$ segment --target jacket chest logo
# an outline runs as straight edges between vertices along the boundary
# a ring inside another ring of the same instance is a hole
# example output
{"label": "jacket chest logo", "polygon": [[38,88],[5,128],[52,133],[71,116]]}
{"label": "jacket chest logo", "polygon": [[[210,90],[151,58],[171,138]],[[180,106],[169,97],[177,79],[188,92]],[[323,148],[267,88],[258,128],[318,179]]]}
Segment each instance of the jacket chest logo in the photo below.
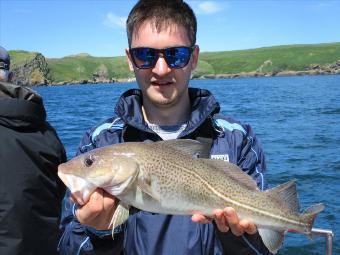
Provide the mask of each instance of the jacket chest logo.
{"label": "jacket chest logo", "polygon": [[213,154],[215,155],[211,155],[211,159],[215,159],[222,160],[229,162],[229,155],[227,154]]}

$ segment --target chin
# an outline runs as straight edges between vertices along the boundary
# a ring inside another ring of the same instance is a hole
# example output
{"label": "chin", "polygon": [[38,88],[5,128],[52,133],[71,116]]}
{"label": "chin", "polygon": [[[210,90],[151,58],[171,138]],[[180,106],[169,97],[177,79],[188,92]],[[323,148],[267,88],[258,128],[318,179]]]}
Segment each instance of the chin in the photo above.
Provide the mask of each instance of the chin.
{"label": "chin", "polygon": [[160,99],[159,98],[155,100],[151,100],[151,101],[154,105],[163,106],[170,106],[174,104],[175,100],[170,99],[166,98]]}
{"label": "chin", "polygon": [[164,91],[163,93],[158,92],[148,96],[151,102],[156,103],[160,105],[167,105],[171,104],[176,101],[177,95],[178,94],[173,92],[175,91],[171,91],[169,94],[169,91],[167,92]]}

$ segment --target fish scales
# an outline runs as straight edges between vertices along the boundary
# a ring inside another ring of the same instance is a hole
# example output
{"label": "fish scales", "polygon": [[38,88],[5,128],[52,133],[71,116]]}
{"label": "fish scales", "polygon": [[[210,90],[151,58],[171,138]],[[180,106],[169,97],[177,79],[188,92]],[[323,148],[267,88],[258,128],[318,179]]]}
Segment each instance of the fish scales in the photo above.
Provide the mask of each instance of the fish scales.
{"label": "fish scales", "polygon": [[[168,201],[167,207],[171,208],[171,204],[178,208],[179,201],[185,201],[188,205],[195,206],[195,208],[187,211],[200,211],[206,214],[212,214],[215,208],[223,208],[227,206],[233,207],[243,215],[252,218],[256,217],[269,216],[285,222],[292,227],[301,227],[298,214],[292,212],[289,208],[285,208],[283,204],[276,200],[268,197],[266,193],[247,189],[238,182],[227,179],[224,172],[215,169],[209,166],[185,153],[179,153],[176,149],[162,145],[153,147],[150,143],[148,153],[143,152],[144,145],[142,146],[141,160],[138,160],[138,153],[136,159],[143,170],[156,178],[160,188],[159,192],[164,200]],[[272,213],[263,210],[263,208],[267,209]],[[272,226],[274,222],[269,222]],[[160,154],[161,149],[164,153]],[[158,164],[162,161],[162,165]]]}
{"label": "fish scales", "polygon": [[303,214],[299,214],[299,205],[294,180],[286,183],[267,191],[260,191],[253,180],[237,166],[220,160],[197,158],[196,155],[205,155],[210,149],[209,145],[190,140],[174,140],[152,143],[135,142],[118,144],[97,149],[77,157],[59,166],[58,171],[59,176],[70,189],[80,204],[85,202],[95,188],[100,187],[104,189],[121,200],[112,220],[113,227],[123,223],[128,218],[128,207],[131,205],[142,210],[158,213],[171,214],[192,214],[196,212],[200,212],[206,215],[212,215],[214,210],[229,206],[234,208],[241,219],[246,218],[252,219],[256,225],[264,243],[272,253],[276,253],[282,243],[285,230],[292,229],[302,233],[309,234],[316,215],[324,209],[323,204],[318,204],[311,207]]}

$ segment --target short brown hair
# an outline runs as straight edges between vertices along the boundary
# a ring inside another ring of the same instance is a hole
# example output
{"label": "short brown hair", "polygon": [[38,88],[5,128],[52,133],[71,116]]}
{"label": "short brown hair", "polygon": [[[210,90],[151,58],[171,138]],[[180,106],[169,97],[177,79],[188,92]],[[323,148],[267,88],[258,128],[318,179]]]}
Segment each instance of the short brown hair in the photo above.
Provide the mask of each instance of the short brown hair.
{"label": "short brown hair", "polygon": [[129,46],[131,46],[132,36],[135,31],[146,21],[153,21],[157,31],[163,30],[166,25],[174,24],[182,26],[186,29],[188,33],[188,37],[190,41],[192,46],[196,43],[197,24],[196,17],[193,11],[189,5],[182,0],[139,0],[137,4],[133,8],[130,12],[126,23],[127,29],[127,34]]}

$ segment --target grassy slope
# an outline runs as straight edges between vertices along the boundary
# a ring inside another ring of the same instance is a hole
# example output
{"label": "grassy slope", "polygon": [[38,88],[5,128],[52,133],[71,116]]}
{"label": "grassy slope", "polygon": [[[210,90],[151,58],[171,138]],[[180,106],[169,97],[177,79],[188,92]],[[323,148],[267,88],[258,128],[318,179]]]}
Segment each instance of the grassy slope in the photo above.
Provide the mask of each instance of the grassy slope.
{"label": "grassy slope", "polygon": [[233,73],[248,72],[255,71],[266,61],[270,60],[272,64],[265,66],[262,70],[266,72],[289,70],[295,71],[304,70],[312,64],[322,64],[332,63],[340,59],[340,43],[333,43],[329,44],[299,45],[278,46],[246,50],[205,53],[201,54],[200,59],[210,64],[216,74]]}
{"label": "grassy slope", "polygon": [[47,59],[54,81],[58,82],[63,81],[86,80],[92,80],[92,74],[97,71],[102,64],[106,67],[108,76],[109,79],[114,78],[112,79],[131,77],[134,75],[129,71],[125,57],[94,57],[87,55],[81,55],[66,57],[59,59]]}
{"label": "grassy slope", "polygon": [[11,67],[13,68],[17,68],[15,67],[23,65],[26,63],[32,60],[38,53],[36,52],[31,52],[20,50],[10,50],[9,53],[11,60]]}
{"label": "grassy slope", "polygon": [[[336,43],[307,45],[298,45],[278,46],[246,50],[215,52],[201,52],[198,67],[195,71],[195,77],[208,74],[226,74],[257,71],[262,66],[262,72],[295,71],[300,71],[305,70],[312,64],[318,64],[322,65],[332,63],[340,59],[340,42]],[[94,73],[105,66],[109,79],[126,78],[133,77],[133,73],[129,71],[126,59],[125,57],[95,57],[85,54],[77,54],[79,55],[70,56],[58,59],[47,59],[54,82],[69,81],[91,80]],[[10,51],[13,66],[20,65],[33,58],[37,53],[21,51]],[[263,65],[266,60],[269,64]]]}

